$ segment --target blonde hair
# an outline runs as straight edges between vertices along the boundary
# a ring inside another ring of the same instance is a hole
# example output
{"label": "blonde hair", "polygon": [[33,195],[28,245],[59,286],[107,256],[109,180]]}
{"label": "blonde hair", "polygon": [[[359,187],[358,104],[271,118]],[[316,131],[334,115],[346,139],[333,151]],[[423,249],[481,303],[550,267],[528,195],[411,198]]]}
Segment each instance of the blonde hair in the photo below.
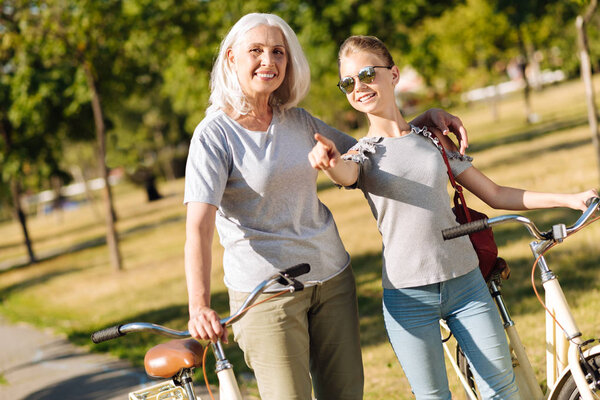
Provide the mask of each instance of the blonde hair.
{"label": "blonde hair", "polygon": [[277,15],[260,13],[250,13],[241,18],[231,29],[221,43],[219,53],[212,70],[210,84],[211,91],[207,113],[221,109],[231,108],[238,115],[247,114],[251,109],[243,92],[236,74],[227,57],[227,51],[235,46],[247,32],[259,26],[265,25],[279,28],[283,34],[288,58],[287,67],[284,80],[279,88],[270,96],[269,103],[273,108],[279,111],[284,111],[295,106],[307,95],[310,85],[310,69],[305,55],[295,33],[285,21]]}
{"label": "blonde hair", "polygon": [[346,56],[352,53],[356,53],[364,51],[375,55],[382,59],[386,66],[391,66],[395,65],[393,58],[384,43],[376,37],[372,36],[355,35],[348,38],[342,43],[338,53],[338,71],[341,64],[341,59]]}

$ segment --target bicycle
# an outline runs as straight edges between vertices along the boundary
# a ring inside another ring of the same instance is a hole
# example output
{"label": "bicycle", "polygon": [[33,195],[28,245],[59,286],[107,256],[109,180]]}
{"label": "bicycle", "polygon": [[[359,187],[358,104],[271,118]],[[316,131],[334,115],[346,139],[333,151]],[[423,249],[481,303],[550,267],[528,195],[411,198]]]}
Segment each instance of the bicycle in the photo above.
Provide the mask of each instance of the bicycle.
{"label": "bicycle", "polygon": [[[96,344],[132,333],[139,332],[149,332],[176,339],[164,343],[158,344],[147,351],[144,360],[145,370],[150,377],[167,379],[154,385],[134,391],[129,393],[129,400],[202,400],[195,393],[193,386],[193,372],[195,368],[203,367],[205,381],[211,400],[214,398],[208,382],[205,365],[208,346],[204,347],[201,343],[191,337],[189,331],[174,330],[160,325],[143,322],[134,322],[105,328],[90,335],[92,340]],[[304,285],[295,278],[310,271],[310,264],[303,263],[283,270],[263,281],[249,294],[240,308],[233,314],[220,320],[221,326],[227,326],[243,316],[248,309],[285,293],[303,290]],[[226,357],[221,340],[210,344],[216,360],[216,372],[219,383],[219,400],[242,400],[242,396],[233,371],[233,367]],[[256,298],[267,289],[277,284],[285,286],[260,302],[253,303]]]}
{"label": "bicycle", "polygon": [[[573,400],[578,399],[589,400],[600,399],[600,344],[591,345],[599,339],[584,340],[568,304],[557,277],[548,266],[544,254],[553,247],[562,243],[568,237],[599,219],[599,216],[592,218],[600,207],[600,198],[596,197],[587,201],[588,208],[571,227],[561,224],[555,224],[550,231],[541,232],[533,222],[524,216],[512,214],[474,221],[461,225],[442,230],[442,236],[447,240],[480,231],[496,225],[507,223],[518,223],[524,225],[534,238],[530,245],[535,261],[532,268],[531,279],[533,288],[538,299],[546,310],[546,374],[547,392],[543,391],[536,379],[535,374],[500,290],[502,278],[497,271],[488,283],[489,288],[502,319],[510,347],[517,384],[523,399]],[[466,358],[457,344],[455,358],[445,342],[445,350],[469,398],[473,400],[478,399],[475,382]],[[534,280],[536,265],[541,275],[542,285],[546,294],[544,303],[536,290]],[[441,321],[442,332],[444,336],[450,332],[446,325]]]}

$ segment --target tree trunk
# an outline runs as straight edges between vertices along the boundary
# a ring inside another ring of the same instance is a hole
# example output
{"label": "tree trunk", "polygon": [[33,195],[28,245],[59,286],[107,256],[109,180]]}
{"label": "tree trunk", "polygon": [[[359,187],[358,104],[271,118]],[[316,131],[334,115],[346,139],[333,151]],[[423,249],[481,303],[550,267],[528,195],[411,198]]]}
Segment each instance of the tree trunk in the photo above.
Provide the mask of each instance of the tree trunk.
{"label": "tree trunk", "polygon": [[578,44],[580,56],[581,69],[581,75],[585,88],[589,123],[592,136],[592,141],[596,152],[598,173],[600,179],[600,133],[598,129],[598,112],[596,107],[592,76],[592,72],[589,54],[589,47],[586,30],[586,26],[594,12],[597,6],[597,0],[592,0],[589,5],[584,15],[576,17],[576,26],[578,34]]}
{"label": "tree trunk", "polygon": [[113,199],[108,177],[109,177],[108,170],[105,160],[106,156],[106,147],[105,128],[100,98],[98,93],[90,64],[84,60],[82,64],[85,72],[86,78],[92,97],[92,107],[97,135],[98,153],[98,160],[101,177],[104,181],[103,196],[105,207],[106,228],[107,226],[106,238],[110,256],[111,264],[116,271],[122,270],[122,262],[118,244],[118,239],[115,225],[116,215],[113,204]]}
{"label": "tree trunk", "polygon": [[24,243],[27,250],[30,263],[35,263],[37,260],[34,253],[27,226],[26,215],[22,208],[20,199],[21,195],[21,191],[19,183],[15,180],[13,180],[10,186],[12,198],[14,216],[18,221],[22,229],[24,239]]}
{"label": "tree trunk", "polygon": [[525,85],[523,91],[525,106],[526,121],[531,124],[533,114],[532,109],[530,92],[531,94],[531,86],[527,77],[526,72],[526,68],[528,64],[528,59],[526,47],[521,29],[520,27],[517,31],[518,37],[519,46],[521,50],[521,54],[519,64],[524,82]]}
{"label": "tree trunk", "polygon": [[[35,256],[29,235],[27,225],[26,215],[22,208],[22,205],[20,200],[21,196],[21,188],[19,183],[17,180],[13,179],[10,184],[10,188],[13,206],[13,213],[14,217],[20,224],[23,232],[24,240],[24,244],[27,250],[30,263],[35,263],[37,260]],[[10,153],[12,146],[12,140],[11,136],[13,133],[12,125],[8,119],[2,119],[0,122],[0,135],[4,138],[7,148],[7,153]]]}

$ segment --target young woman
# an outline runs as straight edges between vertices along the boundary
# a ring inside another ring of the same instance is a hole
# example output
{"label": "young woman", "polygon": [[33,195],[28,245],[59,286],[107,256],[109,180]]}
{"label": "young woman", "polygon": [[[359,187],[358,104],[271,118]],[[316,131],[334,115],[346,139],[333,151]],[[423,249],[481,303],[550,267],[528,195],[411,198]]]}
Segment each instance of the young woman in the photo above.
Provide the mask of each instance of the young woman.
{"label": "young woman", "polygon": [[[486,399],[519,399],[505,335],[499,317],[479,270],[477,257],[467,236],[444,243],[440,230],[456,224],[447,190],[447,170],[437,145],[441,141],[447,148],[452,146],[449,140],[408,124],[395,105],[394,87],[398,81],[399,71],[385,45],[375,37],[353,36],[344,42],[339,52],[340,87],[355,110],[366,113],[370,124],[367,134],[342,157],[333,142],[319,135],[315,136],[317,143],[309,155],[311,166],[324,171],[337,184],[362,190],[369,203],[383,238],[383,312],[389,339],[406,374],[417,399],[450,399],[438,319],[445,319],[473,367],[480,390]],[[585,210],[585,200],[598,194],[595,190],[574,194],[538,193],[497,185],[471,165],[470,158],[450,151],[450,164],[457,181],[492,207],[516,210],[536,208],[564,207]]]}

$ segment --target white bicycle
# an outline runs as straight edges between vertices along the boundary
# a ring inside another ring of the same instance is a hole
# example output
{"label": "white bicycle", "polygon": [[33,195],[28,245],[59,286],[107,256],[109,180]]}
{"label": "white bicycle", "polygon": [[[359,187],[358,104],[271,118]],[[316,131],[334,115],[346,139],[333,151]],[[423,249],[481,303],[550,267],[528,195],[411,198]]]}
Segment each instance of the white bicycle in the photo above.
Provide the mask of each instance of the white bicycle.
{"label": "white bicycle", "polygon": [[[154,346],[146,352],[144,363],[146,372],[150,377],[166,379],[156,384],[129,393],[129,400],[202,400],[195,393],[193,386],[193,372],[195,368],[203,368],[206,385],[211,399],[214,399],[206,374],[205,363],[208,347],[203,347],[201,343],[191,337],[189,331],[181,331],[150,323],[142,322],[134,322],[104,329],[93,333],[91,338],[94,343],[98,343],[117,338],[135,332],[149,332],[176,339]],[[242,316],[250,308],[285,293],[302,290],[305,286],[295,278],[310,271],[309,264],[298,264],[276,274],[260,283],[248,296],[238,311],[228,317],[221,319],[220,323],[224,326],[229,325]],[[233,367],[226,357],[221,341],[210,344],[216,360],[216,372],[219,382],[219,400],[243,400],[233,371]],[[256,298],[267,289],[276,284],[286,286],[260,302],[253,303]]]}
{"label": "white bicycle", "polygon": [[[545,302],[535,290],[536,295],[546,310],[546,380],[547,390],[545,394],[537,381],[533,369],[501,292],[501,277],[497,273],[487,284],[503,321],[510,347],[517,383],[523,400],[574,400],[578,399],[589,400],[600,399],[600,346],[597,339],[585,339],[579,329],[560,285],[557,277],[548,266],[543,254],[553,247],[562,243],[568,237],[599,219],[597,212],[600,206],[600,197],[587,200],[588,208],[572,226],[567,227],[563,224],[554,225],[548,232],[541,232],[531,220],[519,215],[506,215],[472,222],[443,230],[442,233],[445,240],[462,236],[505,223],[516,223],[524,225],[535,240],[529,244],[535,260],[532,272],[532,284],[535,291],[534,277],[535,267],[538,266],[545,294]],[[474,400],[479,398],[470,368],[466,359],[458,346],[455,357],[446,343],[444,343],[445,350],[470,399]],[[449,330],[441,320],[441,325],[444,336],[449,336]]]}

